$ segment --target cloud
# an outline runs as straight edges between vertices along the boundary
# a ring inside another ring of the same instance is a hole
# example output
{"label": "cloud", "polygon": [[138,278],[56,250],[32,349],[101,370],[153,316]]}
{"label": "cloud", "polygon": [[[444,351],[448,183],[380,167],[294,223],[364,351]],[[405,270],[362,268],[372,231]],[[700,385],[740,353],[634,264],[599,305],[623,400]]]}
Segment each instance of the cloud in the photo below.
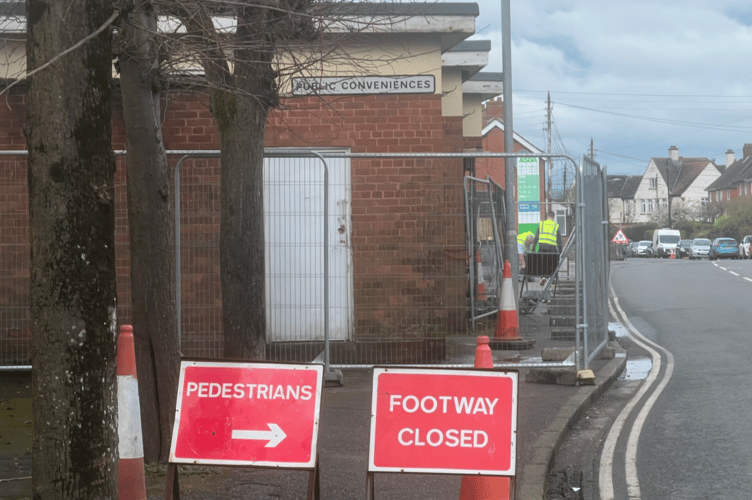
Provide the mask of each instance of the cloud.
{"label": "cloud", "polygon": [[[598,151],[597,160],[612,164],[610,171],[635,174],[643,172],[651,156],[665,157],[669,146],[676,145],[683,156],[706,156],[724,161],[722,153],[731,147],[740,158],[742,145],[752,139],[752,89],[752,64],[752,10],[745,1],[635,1],[614,3],[594,0],[511,2],[513,84],[516,130],[536,143],[541,135],[541,120],[545,119],[546,92],[551,92],[558,131],[567,149],[577,156],[587,151],[592,137]],[[475,38],[491,40],[493,46],[487,71],[502,71],[500,2],[482,0],[477,24],[480,32]]]}

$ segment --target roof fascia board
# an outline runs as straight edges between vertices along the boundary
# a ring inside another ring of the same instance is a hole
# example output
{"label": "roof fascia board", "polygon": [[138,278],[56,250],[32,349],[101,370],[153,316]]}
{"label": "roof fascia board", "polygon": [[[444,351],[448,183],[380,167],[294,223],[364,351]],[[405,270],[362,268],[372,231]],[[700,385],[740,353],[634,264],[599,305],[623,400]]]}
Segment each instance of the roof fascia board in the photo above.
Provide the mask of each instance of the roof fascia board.
{"label": "roof fascia board", "polygon": [[488,51],[449,51],[442,54],[442,66],[449,67],[484,67],[488,64],[489,56]]}
{"label": "roof fascia board", "polygon": [[503,92],[503,82],[487,81],[477,81],[471,80],[469,81],[465,81],[462,85],[463,94],[471,95],[474,94],[481,95],[483,100],[491,99],[502,94]]}

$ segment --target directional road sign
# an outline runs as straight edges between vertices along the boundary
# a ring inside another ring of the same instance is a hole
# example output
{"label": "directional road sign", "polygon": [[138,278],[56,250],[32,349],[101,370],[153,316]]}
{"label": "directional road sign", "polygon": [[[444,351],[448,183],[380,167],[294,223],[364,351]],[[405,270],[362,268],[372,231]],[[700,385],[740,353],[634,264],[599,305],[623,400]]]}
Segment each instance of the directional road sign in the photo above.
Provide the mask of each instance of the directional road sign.
{"label": "directional road sign", "polygon": [[374,368],[369,464],[369,472],[403,472],[513,476],[515,471],[516,428],[518,373],[514,371],[388,368]]}
{"label": "directional road sign", "polygon": [[324,365],[193,361],[183,360],[181,367],[175,422],[169,462],[174,463],[240,465],[298,468],[313,468],[315,464]]}

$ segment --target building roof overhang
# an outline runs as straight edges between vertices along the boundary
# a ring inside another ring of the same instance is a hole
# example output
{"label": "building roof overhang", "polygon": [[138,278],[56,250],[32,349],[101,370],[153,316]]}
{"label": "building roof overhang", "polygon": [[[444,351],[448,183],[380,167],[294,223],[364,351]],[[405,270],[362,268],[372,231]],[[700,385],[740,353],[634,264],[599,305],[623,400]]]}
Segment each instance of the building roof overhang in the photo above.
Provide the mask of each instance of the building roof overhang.
{"label": "building roof overhang", "polygon": [[495,72],[479,72],[472,76],[469,80],[464,82],[462,86],[463,94],[468,95],[479,95],[481,100],[488,100],[503,94],[503,74]]}

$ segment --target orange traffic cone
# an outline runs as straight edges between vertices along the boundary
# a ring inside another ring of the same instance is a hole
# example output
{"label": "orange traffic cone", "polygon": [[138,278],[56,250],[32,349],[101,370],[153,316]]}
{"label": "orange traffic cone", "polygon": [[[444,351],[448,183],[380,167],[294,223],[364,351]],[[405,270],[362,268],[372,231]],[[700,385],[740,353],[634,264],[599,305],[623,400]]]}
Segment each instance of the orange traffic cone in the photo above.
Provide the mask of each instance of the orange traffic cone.
{"label": "orange traffic cone", "polygon": [[120,329],[117,348],[118,406],[119,461],[118,496],[120,500],[146,500],[145,472],[144,463],[143,443],[134,342],[132,325],[123,325]]}
{"label": "orange traffic cone", "polygon": [[486,288],[484,280],[483,268],[481,260],[481,256],[480,252],[477,252],[477,259],[478,279],[477,294],[478,300],[487,300]]}
{"label": "orange traffic cone", "polygon": [[675,255],[675,251],[672,249],[670,252],[670,257],[671,259],[675,259],[676,258]]}
{"label": "orange traffic cone", "polygon": [[516,305],[515,302],[515,293],[513,284],[511,278],[511,267],[510,262],[506,260],[504,266],[500,300],[496,328],[495,339],[514,340],[519,339],[519,325]]}
{"label": "orange traffic cone", "polygon": [[509,261],[505,260],[504,267],[495,335],[493,341],[493,349],[508,349],[519,350],[532,348],[534,344],[533,340],[522,339],[519,335],[519,325],[517,309],[515,299],[515,288],[511,276],[511,266]]}
{"label": "orange traffic cone", "polygon": [[[462,479],[459,500],[510,500],[510,481],[509,477],[471,475],[473,476],[463,476]],[[491,350],[489,346],[489,337],[480,335],[477,339],[477,344],[474,368],[493,368],[493,362]]]}

